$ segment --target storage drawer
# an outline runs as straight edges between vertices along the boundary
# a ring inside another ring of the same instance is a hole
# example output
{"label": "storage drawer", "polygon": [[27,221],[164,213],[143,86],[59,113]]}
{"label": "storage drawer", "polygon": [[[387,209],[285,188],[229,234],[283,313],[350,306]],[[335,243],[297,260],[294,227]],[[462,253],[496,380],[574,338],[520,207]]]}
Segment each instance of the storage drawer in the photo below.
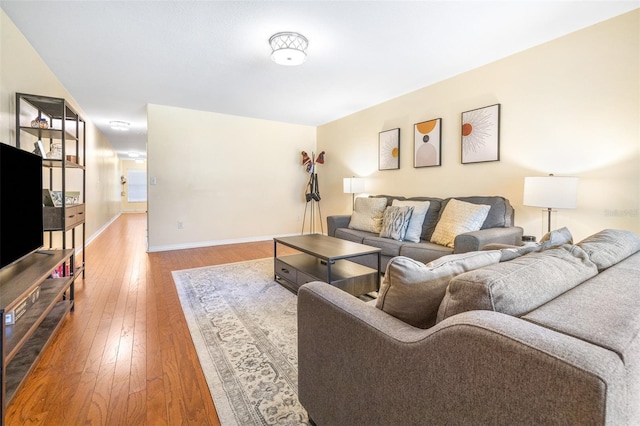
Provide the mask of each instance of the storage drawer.
{"label": "storage drawer", "polygon": [[278,276],[291,282],[292,283],[297,283],[297,270],[289,265],[283,262],[278,259],[275,259],[275,268],[274,273]]}
{"label": "storage drawer", "polygon": [[66,221],[66,228],[70,227],[75,226],[84,222],[84,203],[79,205],[67,206]]}
{"label": "storage drawer", "polygon": [[314,281],[321,281],[321,280],[305,273],[298,271],[297,274],[297,279],[296,283],[300,286],[307,283]]}
{"label": "storage drawer", "polygon": [[43,207],[43,214],[44,230],[56,230],[69,229],[84,222],[85,218],[85,208],[83,203],[78,205],[66,206],[66,211],[61,207],[53,207],[47,206]]}

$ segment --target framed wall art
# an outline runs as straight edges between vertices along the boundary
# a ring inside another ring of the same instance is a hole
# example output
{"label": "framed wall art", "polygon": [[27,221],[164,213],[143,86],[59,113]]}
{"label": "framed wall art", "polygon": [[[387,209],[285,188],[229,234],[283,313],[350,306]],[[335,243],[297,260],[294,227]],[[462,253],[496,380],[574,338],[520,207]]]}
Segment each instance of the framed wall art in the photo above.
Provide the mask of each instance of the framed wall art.
{"label": "framed wall art", "polygon": [[441,118],[439,118],[419,123],[414,125],[414,168],[437,166],[441,166]]}
{"label": "framed wall art", "polygon": [[463,164],[494,161],[499,161],[499,137],[500,115],[500,104],[493,105],[469,111],[462,113],[461,142],[461,160]]}
{"label": "framed wall art", "polygon": [[379,170],[385,170],[400,169],[400,131],[399,127],[394,129],[388,130],[379,133]]}

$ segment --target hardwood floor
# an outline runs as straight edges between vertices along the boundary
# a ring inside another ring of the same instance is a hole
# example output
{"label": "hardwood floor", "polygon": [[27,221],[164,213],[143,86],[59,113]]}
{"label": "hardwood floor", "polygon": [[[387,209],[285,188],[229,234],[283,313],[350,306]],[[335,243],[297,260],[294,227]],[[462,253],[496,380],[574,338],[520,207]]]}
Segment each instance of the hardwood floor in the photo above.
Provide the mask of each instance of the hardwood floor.
{"label": "hardwood floor", "polygon": [[273,241],[267,241],[156,253],[145,253],[146,214],[123,214],[86,248],[86,275],[84,280],[77,280],[75,289],[76,309],[68,317],[34,369],[7,409],[6,425],[176,425],[181,424],[220,425],[193,345],[170,272],[176,270],[269,257],[273,256]]}

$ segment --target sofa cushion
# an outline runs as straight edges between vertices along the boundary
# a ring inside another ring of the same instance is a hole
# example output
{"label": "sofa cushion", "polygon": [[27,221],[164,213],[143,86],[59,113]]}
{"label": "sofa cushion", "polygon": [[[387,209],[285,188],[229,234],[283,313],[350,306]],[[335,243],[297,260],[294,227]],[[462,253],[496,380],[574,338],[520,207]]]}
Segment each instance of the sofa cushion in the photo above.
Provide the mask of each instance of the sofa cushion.
{"label": "sofa cushion", "polygon": [[400,256],[391,259],[387,266],[386,273],[377,298],[376,307],[393,316],[411,325],[421,328],[429,328],[435,324],[438,308],[444,296],[447,285],[452,277],[461,273],[499,262],[500,256],[499,251],[480,251],[444,256],[426,265],[409,258]]}
{"label": "sofa cushion", "polygon": [[348,228],[379,234],[381,230],[383,214],[384,211],[387,206],[387,199],[383,197],[369,197],[371,198],[358,197],[355,201],[354,209]]}
{"label": "sofa cushion", "polygon": [[590,236],[578,243],[579,246],[586,251],[590,258],[597,266],[599,271],[606,269],[635,253],[640,251],[640,238],[632,232],[624,230],[606,229]]}
{"label": "sofa cushion", "polygon": [[453,250],[454,249],[437,244],[425,241],[418,243],[413,243],[405,242],[400,249],[399,255],[409,257],[421,263],[428,263],[445,255],[453,254]]}
{"label": "sofa cushion", "polygon": [[335,237],[338,238],[362,244],[364,239],[364,238],[376,235],[369,232],[346,228],[338,228],[335,232]]}
{"label": "sofa cushion", "polygon": [[[404,243],[401,241],[380,237],[373,234],[370,234],[363,239],[362,244],[379,248],[381,249],[381,255],[384,256],[391,257],[398,256],[401,248]],[[382,266],[384,267],[384,263]]]}
{"label": "sofa cushion", "polygon": [[594,276],[598,273],[596,265],[590,260],[586,252],[576,245],[564,245],[559,247],[539,252],[530,253],[512,260],[462,274],[451,280],[438,312],[438,321],[462,312],[474,310],[491,310],[515,316],[520,316],[525,314]]}
{"label": "sofa cushion", "polygon": [[422,233],[422,229],[424,221],[430,205],[429,201],[394,200],[393,200],[392,205],[401,207],[406,206],[410,206],[414,208],[403,240],[412,242],[419,243]]}
{"label": "sofa cushion", "polygon": [[463,233],[479,230],[484,222],[490,209],[489,205],[481,205],[460,201],[452,198],[447,204],[437,224],[434,232],[431,238],[431,242],[443,245],[449,247],[454,247],[454,241],[456,236]]}
{"label": "sofa cushion", "polygon": [[624,360],[633,341],[640,338],[640,282],[637,275],[640,265],[640,253],[621,261],[618,267],[604,271],[586,282],[570,290],[551,301],[522,317],[526,320],[614,351]]}
{"label": "sofa cushion", "polygon": [[384,210],[382,225],[380,233],[380,237],[389,238],[400,241],[404,240],[407,229],[414,210],[414,206],[389,206]]}

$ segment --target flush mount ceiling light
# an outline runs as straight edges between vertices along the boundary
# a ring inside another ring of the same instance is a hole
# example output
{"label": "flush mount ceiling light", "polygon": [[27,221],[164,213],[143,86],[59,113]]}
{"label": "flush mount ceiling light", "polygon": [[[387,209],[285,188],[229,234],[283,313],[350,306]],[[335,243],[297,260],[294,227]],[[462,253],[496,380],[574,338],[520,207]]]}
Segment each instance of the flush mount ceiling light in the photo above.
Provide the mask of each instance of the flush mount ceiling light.
{"label": "flush mount ceiling light", "polygon": [[281,65],[290,66],[300,65],[305,62],[307,56],[306,52],[309,42],[303,35],[293,32],[281,32],[273,35],[269,40],[270,45],[272,49],[271,57],[274,62]]}
{"label": "flush mount ceiling light", "polygon": [[111,128],[115,130],[124,131],[128,131],[129,129],[130,123],[122,121],[110,121],[109,123]]}
{"label": "flush mount ceiling light", "polygon": [[137,152],[128,152],[128,156],[131,158],[136,158],[140,157],[140,154]]}

